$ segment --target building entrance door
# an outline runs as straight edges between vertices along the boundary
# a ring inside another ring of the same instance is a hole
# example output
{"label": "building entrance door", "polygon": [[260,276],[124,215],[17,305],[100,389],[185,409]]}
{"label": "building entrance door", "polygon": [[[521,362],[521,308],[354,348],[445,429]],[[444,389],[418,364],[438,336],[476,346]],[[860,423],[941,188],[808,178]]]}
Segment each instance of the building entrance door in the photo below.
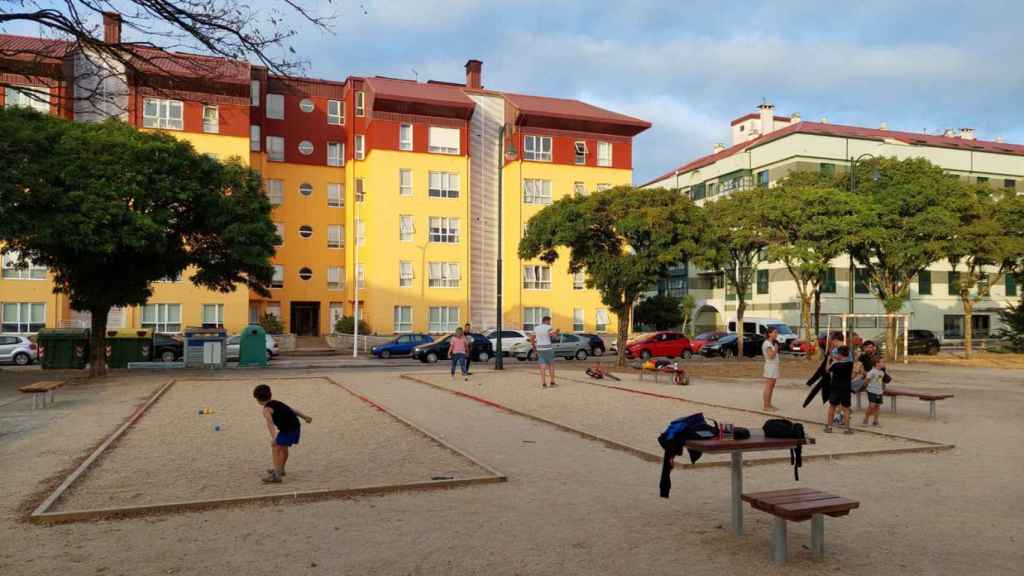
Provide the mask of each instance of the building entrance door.
{"label": "building entrance door", "polygon": [[299,336],[319,336],[319,302],[291,302],[291,332]]}

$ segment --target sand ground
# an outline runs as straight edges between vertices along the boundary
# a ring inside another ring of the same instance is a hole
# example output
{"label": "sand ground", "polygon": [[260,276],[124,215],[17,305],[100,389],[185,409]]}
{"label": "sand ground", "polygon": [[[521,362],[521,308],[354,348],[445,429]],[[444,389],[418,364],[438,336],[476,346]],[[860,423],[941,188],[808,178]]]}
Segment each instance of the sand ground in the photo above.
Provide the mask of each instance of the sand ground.
{"label": "sand ground", "polygon": [[[728,473],[722,468],[678,470],[671,499],[657,497],[658,465],[582,437],[435,388],[401,379],[399,371],[344,371],[333,374],[353,388],[508,475],[508,483],[435,491],[294,504],[256,504],[201,512],[55,526],[24,524],[24,511],[50,483],[113,430],[163,381],[159,375],[133,376],[67,389],[53,408],[33,413],[21,402],[0,409],[0,461],[4,462],[3,490],[0,494],[0,574],[560,574],[892,574],[1019,574],[1024,558],[1024,465],[1020,458],[1024,434],[1024,371],[912,365],[895,372],[901,385],[950,391],[958,396],[940,405],[937,421],[927,420],[927,404],[905,402],[898,416],[882,415],[885,431],[957,445],[956,449],[934,453],[872,456],[805,463],[801,484],[859,499],[863,506],[848,517],[826,520],[826,560],[810,560],[807,522],[790,527],[791,562],[780,568],[770,563],[771,522],[767,515],[746,509],[746,534],[738,539],[728,531]],[[622,441],[640,441],[665,423],[648,421],[662,415],[640,395],[567,385],[551,392],[577,400],[555,399],[563,413],[596,411],[586,392],[600,399],[600,409],[633,416],[637,430],[607,428]],[[683,392],[669,385],[626,381],[626,385],[739,408],[756,408],[760,385],[755,378],[701,378]],[[785,365],[777,402],[787,415],[811,418],[821,410],[798,408],[805,391],[798,365]],[[793,486],[789,465],[769,464],[746,469],[745,488],[750,491]],[[512,369],[480,387],[536,387],[534,373]],[[438,371],[427,369],[420,374],[435,379]],[[861,433],[838,440],[863,441]],[[337,402],[327,396],[319,410]]]}

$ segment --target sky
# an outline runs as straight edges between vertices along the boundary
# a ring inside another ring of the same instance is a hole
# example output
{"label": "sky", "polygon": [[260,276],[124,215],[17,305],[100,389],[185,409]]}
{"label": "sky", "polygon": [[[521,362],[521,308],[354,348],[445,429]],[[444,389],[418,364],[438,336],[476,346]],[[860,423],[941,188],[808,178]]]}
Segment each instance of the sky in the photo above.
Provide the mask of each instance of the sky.
{"label": "sky", "polygon": [[[265,17],[276,13],[299,33],[286,43],[309,64],[303,75],[340,80],[350,75],[375,75],[463,82],[466,59],[483,60],[483,84],[490,89],[577,99],[650,121],[654,126],[634,139],[634,181],[640,184],[710,151],[716,142],[730,143],[729,120],[754,111],[764,97],[783,115],[799,112],[804,119],[876,127],[883,121],[893,130],[940,132],[947,128],[975,127],[979,139],[1024,143],[1024,67],[1020,62],[1024,2],[988,1],[902,0],[735,2],[556,0],[375,0],[298,3],[319,14],[336,16],[330,31],[320,30],[290,12],[280,0],[248,0]],[[30,34],[34,31],[8,26],[6,32]]]}

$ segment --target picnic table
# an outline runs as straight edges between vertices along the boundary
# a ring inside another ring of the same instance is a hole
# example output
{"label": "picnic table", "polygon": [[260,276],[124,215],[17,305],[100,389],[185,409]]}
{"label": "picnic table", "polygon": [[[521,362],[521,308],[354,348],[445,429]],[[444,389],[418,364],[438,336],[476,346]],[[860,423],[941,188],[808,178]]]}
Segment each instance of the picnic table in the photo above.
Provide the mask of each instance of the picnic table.
{"label": "picnic table", "polygon": [[689,450],[696,450],[707,454],[722,453],[729,453],[731,457],[731,516],[732,526],[736,535],[743,535],[743,452],[778,450],[789,450],[805,444],[814,444],[815,440],[811,438],[802,439],[790,438],[768,438],[759,430],[751,430],[751,438],[740,440],[735,439],[730,436],[704,440],[688,440],[685,447]]}

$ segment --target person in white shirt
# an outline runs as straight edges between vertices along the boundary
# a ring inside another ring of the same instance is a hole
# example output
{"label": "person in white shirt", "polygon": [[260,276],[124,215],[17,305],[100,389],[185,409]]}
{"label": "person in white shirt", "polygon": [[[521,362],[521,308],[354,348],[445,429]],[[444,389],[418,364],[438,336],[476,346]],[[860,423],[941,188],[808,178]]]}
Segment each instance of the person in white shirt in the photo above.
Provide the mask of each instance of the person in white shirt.
{"label": "person in white shirt", "polygon": [[[542,386],[543,388],[556,387],[555,379],[553,346],[552,341],[560,337],[559,331],[550,325],[551,320],[550,316],[544,316],[541,324],[535,326],[533,333],[529,338],[535,350],[539,363]],[[550,375],[550,384],[547,376]]]}
{"label": "person in white shirt", "polygon": [[777,329],[770,328],[767,337],[762,346],[762,351],[765,359],[763,373],[764,380],[763,399],[763,409],[766,411],[776,411],[777,409],[772,403],[773,392],[777,380],[779,376],[780,361],[779,356],[779,346],[777,341],[778,333]]}
{"label": "person in white shirt", "polygon": [[868,371],[865,377],[867,384],[867,392],[869,403],[869,407],[865,413],[862,425],[866,427],[873,416],[873,426],[879,426],[879,414],[884,398],[886,370],[884,360],[877,359],[872,369]]}

